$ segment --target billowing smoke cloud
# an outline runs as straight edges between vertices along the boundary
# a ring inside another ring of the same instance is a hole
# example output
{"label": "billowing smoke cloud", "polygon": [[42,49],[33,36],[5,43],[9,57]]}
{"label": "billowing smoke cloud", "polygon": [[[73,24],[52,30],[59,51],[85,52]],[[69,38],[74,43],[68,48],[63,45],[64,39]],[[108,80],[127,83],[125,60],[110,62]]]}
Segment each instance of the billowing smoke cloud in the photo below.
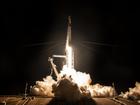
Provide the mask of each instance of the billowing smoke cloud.
{"label": "billowing smoke cloud", "polygon": [[111,86],[105,86],[98,84],[94,84],[96,85],[90,85],[90,90],[92,97],[112,97],[116,95],[117,95],[116,92],[115,88],[114,88]]}
{"label": "billowing smoke cloud", "polygon": [[135,85],[135,87],[133,88],[129,88],[129,91],[128,91],[124,93],[123,92],[119,95],[122,96],[124,98],[134,100],[138,100],[136,101],[140,103],[140,82],[136,82]]}
{"label": "billowing smoke cloud", "polygon": [[73,82],[72,83],[71,77],[67,76],[62,77],[64,78],[60,78],[62,79],[58,81],[56,85],[55,83],[52,87],[53,87],[53,91],[55,96],[61,98],[59,99],[63,99],[67,101],[75,101],[80,100],[83,96],[77,84]]}
{"label": "billowing smoke cloud", "polygon": [[86,86],[90,84],[92,80],[91,79],[89,74],[77,71],[74,69],[67,68],[66,64],[65,66],[64,64],[62,71],[60,71],[60,76],[67,75],[65,76],[70,76],[72,78],[72,82],[77,83],[78,86]]}
{"label": "billowing smoke cloud", "polygon": [[48,76],[45,78],[43,78],[43,81],[36,81],[36,85],[35,85],[32,87],[31,85],[30,89],[30,93],[34,95],[41,95],[50,96],[54,96],[54,94],[52,92],[52,85],[56,83],[56,81],[51,77],[53,76]]}
{"label": "billowing smoke cloud", "polygon": [[41,81],[37,81],[36,83],[37,84],[32,87],[31,88],[31,94],[36,95],[54,96],[57,97],[62,98],[68,101],[71,101],[78,100],[84,97],[90,98],[91,97],[111,97],[115,95],[116,95],[115,89],[111,86],[104,86],[99,84],[91,85],[91,81],[92,81],[89,74],[83,73],[74,69],[70,69],[68,68],[64,65],[62,70],[60,71],[59,75],[61,78],[59,80],[55,81],[52,76],[48,76]]}

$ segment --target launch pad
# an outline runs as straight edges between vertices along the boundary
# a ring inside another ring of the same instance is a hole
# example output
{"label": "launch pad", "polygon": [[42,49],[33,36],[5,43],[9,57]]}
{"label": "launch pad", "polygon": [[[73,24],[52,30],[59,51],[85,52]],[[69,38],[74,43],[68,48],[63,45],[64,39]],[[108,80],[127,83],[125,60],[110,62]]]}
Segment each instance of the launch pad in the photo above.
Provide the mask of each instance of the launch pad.
{"label": "launch pad", "polygon": [[134,101],[129,100],[122,98],[117,97],[111,98],[99,98],[83,99],[82,100],[75,102],[67,102],[64,100],[59,100],[55,98],[48,97],[36,96],[29,96],[26,98],[25,98],[21,96],[0,96],[0,105],[140,105],[140,104]]}

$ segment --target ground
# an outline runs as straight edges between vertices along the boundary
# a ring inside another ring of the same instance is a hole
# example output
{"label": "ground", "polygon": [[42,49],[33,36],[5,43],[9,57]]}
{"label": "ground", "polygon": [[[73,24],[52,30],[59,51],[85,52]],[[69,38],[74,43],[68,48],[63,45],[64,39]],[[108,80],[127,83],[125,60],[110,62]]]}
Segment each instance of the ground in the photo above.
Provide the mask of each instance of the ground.
{"label": "ground", "polygon": [[127,100],[122,98],[100,98],[84,99],[80,100],[82,101],[75,102],[71,103],[73,102],[66,102],[63,100],[59,100],[55,98],[49,97],[29,96],[25,98],[22,96],[0,96],[0,105],[140,105],[140,104],[134,101]]}

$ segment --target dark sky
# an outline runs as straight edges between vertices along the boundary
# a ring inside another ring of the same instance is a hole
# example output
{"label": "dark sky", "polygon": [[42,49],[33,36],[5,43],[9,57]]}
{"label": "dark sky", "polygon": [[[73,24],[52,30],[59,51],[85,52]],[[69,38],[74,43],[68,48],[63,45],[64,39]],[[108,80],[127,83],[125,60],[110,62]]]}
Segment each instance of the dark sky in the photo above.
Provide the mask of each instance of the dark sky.
{"label": "dark sky", "polygon": [[[140,21],[139,18],[139,7],[136,2],[121,1],[121,2],[113,0],[114,1],[101,1],[97,0],[85,1],[71,1],[61,0],[49,2],[46,0],[46,2],[30,2],[32,1],[25,2],[19,1],[3,2],[3,7],[1,10],[1,34],[0,43],[1,48],[0,55],[0,94],[16,94],[23,91],[26,82],[33,85],[36,80],[40,80],[44,77],[50,73],[50,66],[48,62],[48,57],[54,54],[63,54],[67,28],[67,17],[70,15],[72,18],[72,38],[73,44],[75,51],[75,68],[80,71],[90,73],[94,83],[100,83],[106,85],[111,85],[114,81],[116,88],[120,91],[126,89],[131,86],[132,88],[136,81],[140,81],[139,74],[139,69],[137,60],[139,55],[137,52],[138,48],[138,44],[136,44],[138,38],[140,26],[139,25]],[[58,58],[55,62],[57,64],[62,65],[62,64]],[[59,68],[62,66],[58,66]]]}

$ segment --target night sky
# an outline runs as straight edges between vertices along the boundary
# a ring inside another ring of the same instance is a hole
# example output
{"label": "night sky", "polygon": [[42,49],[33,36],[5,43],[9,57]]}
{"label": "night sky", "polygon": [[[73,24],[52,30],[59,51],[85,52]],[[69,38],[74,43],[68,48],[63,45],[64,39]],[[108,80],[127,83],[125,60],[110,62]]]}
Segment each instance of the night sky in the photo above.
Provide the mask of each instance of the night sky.
{"label": "night sky", "polygon": [[[80,71],[90,73],[93,83],[99,83],[105,85],[111,85],[114,81],[117,91],[119,92],[122,90],[126,90],[130,87],[134,87],[135,81],[140,81],[138,55],[137,51],[139,50],[138,41],[139,32],[140,26],[139,6],[137,6],[137,3],[125,1],[101,1],[97,0],[85,1],[72,1],[60,0],[53,2],[49,2],[46,0],[46,2],[30,2],[32,1],[25,2],[19,1],[3,2],[3,7],[1,10],[1,17],[0,46],[0,94],[18,94],[24,92],[24,88],[27,81],[29,85],[34,85],[36,80],[40,80],[50,74],[50,66],[48,62],[48,57],[54,54],[64,54],[64,50],[67,28],[67,17],[71,15],[72,21],[72,40],[75,53],[75,68]],[[58,69],[62,68],[62,60],[56,58],[55,63],[58,64]]]}

